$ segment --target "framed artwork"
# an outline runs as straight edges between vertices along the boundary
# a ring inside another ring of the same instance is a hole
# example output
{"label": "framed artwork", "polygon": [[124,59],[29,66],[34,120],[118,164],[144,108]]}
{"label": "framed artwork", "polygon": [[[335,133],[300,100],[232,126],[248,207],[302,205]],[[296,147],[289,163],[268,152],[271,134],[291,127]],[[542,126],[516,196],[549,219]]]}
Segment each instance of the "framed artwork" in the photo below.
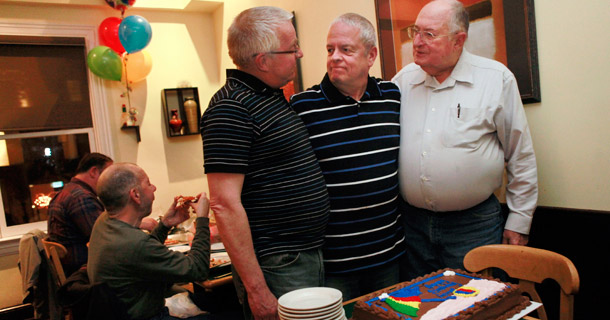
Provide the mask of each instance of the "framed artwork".
{"label": "framed artwork", "polygon": [[[469,12],[470,18],[469,36],[464,48],[471,53],[500,61],[515,74],[523,103],[541,102],[534,7],[534,0],[460,0]],[[376,10],[382,71],[384,79],[390,79],[404,66],[412,62],[412,40],[408,38],[406,29],[414,24],[420,10],[430,0],[376,0]]]}

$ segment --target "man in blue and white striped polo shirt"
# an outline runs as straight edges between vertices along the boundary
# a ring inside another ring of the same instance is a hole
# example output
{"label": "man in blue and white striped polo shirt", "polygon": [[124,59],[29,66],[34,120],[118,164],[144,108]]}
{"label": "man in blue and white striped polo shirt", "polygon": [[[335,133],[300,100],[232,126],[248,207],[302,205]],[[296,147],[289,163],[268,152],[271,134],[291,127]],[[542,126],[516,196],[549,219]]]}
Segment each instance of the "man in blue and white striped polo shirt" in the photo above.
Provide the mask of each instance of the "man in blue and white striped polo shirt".
{"label": "man in blue and white striped polo shirt", "polygon": [[302,93],[294,95],[291,100],[292,106],[305,123],[310,135],[310,140],[324,174],[330,197],[331,210],[324,248],[324,262],[326,274],[326,285],[340,289],[344,299],[350,299],[394,284],[399,282],[399,258],[404,252],[404,234],[397,209],[399,191],[397,170],[398,166],[400,91],[393,83],[367,76],[377,56],[374,27],[368,20],[358,14],[344,14],[332,22],[327,39],[327,73],[321,83]]}
{"label": "man in blue and white striped polo shirt", "polygon": [[297,59],[303,56],[298,44],[290,13],[282,9],[271,7],[256,7],[240,13],[229,28],[228,39],[229,54],[237,66],[237,70],[228,70],[226,84],[215,94],[201,120],[205,167],[210,191],[210,200],[225,247],[232,261],[238,294],[242,299],[246,318],[277,319],[277,297],[297,288],[323,286],[324,277],[321,248],[329,215],[329,199],[323,177],[302,121],[290,107],[280,88],[295,77]]}

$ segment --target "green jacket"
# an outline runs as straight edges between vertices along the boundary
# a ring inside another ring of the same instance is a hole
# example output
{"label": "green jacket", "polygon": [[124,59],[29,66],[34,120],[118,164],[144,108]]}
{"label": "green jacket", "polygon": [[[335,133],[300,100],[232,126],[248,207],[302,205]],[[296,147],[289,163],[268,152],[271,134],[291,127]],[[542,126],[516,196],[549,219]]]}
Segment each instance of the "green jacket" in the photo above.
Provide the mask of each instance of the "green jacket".
{"label": "green jacket", "polygon": [[88,274],[91,284],[105,282],[125,305],[129,315],[133,319],[147,319],[161,312],[165,304],[165,293],[167,288],[176,282],[187,282],[203,280],[207,278],[209,270],[210,243],[209,224],[209,218],[196,218],[196,230],[191,249],[187,254],[170,250],[163,244],[170,230],[161,223],[154,229],[150,235],[128,224],[116,219],[110,218],[105,211],[95,223],[91,236],[87,269]]}

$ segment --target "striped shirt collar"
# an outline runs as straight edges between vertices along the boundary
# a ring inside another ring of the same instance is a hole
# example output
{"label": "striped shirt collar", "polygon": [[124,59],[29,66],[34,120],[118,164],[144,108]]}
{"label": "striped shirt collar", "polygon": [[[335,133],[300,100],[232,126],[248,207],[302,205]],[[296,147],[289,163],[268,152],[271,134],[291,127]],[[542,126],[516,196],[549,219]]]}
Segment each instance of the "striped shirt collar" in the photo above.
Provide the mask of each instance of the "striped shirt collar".
{"label": "striped shirt collar", "polygon": [[283,95],[283,89],[278,89],[272,88],[256,77],[246,72],[236,69],[227,69],[226,72],[227,80],[231,80],[236,81],[241,83],[245,86],[254,91],[260,93],[274,95]]}
{"label": "striped shirt collar", "polygon": [[[322,93],[327,100],[331,103],[337,103],[345,100],[347,96],[340,92],[332,83],[327,73],[326,73],[320,85]],[[366,90],[363,96],[362,100],[368,100],[374,98],[382,97],[381,90],[378,85],[376,80],[373,77],[369,76]]]}

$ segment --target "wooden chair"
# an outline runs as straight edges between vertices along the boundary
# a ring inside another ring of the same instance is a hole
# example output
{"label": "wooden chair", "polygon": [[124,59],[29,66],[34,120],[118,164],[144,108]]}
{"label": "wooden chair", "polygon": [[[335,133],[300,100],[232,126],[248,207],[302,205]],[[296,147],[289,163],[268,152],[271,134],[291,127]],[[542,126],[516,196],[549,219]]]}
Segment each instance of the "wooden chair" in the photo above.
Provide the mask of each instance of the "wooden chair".
{"label": "wooden chair", "polygon": [[[539,283],[546,279],[554,279],[560,286],[560,320],[572,320],[574,308],[574,294],[578,293],[580,280],[577,270],[573,263],[563,255],[549,251],[530,247],[511,245],[487,245],[473,249],[467,253],[464,259],[464,265],[467,270],[491,276],[491,268],[498,268],[503,270],[511,277],[519,280],[519,286],[534,301],[542,303],[540,297],[536,291],[534,284]],[[546,311],[542,305],[537,311],[540,319],[547,320]]]}
{"label": "wooden chair", "polygon": [[67,250],[62,244],[44,239],[42,239],[43,246],[46,254],[48,258],[52,263],[56,274],[59,286],[63,285],[66,281],[66,278],[60,258],[61,259],[67,254]]}

